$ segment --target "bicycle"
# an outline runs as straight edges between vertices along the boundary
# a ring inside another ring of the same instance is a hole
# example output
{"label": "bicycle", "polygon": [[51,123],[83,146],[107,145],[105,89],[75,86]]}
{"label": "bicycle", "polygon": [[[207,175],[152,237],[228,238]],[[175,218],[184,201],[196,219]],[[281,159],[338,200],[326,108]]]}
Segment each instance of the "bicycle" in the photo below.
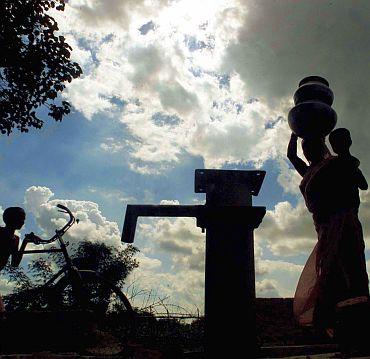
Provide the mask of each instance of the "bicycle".
{"label": "bicycle", "polygon": [[[97,271],[85,269],[80,269],[75,266],[67,250],[67,245],[63,239],[64,234],[78,221],[67,207],[60,204],[57,204],[59,211],[68,214],[70,218],[63,228],[56,230],[54,236],[47,240],[43,240],[32,233],[25,235],[24,243],[20,250],[20,255],[26,254],[47,253],[62,253],[66,264],[55,274],[41,286],[30,290],[29,297],[35,299],[37,296],[43,310],[76,310],[89,311],[97,318],[109,323],[109,316],[116,314],[115,319],[124,321],[126,334],[127,338],[132,339],[135,332],[135,313],[128,299],[121,289],[103,277]],[[29,242],[38,245],[50,244],[57,241],[59,248],[53,248],[37,250],[25,250]]]}

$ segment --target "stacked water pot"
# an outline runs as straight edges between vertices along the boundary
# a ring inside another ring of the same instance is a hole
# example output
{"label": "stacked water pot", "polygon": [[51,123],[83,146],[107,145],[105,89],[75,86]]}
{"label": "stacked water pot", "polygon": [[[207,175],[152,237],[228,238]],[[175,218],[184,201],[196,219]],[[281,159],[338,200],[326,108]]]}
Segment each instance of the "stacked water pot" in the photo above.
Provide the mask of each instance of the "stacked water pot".
{"label": "stacked water pot", "polygon": [[288,122],[291,129],[297,136],[305,139],[314,138],[325,138],[335,127],[337,120],[336,112],[331,108],[334,98],[333,91],[329,88],[329,84],[327,80],[319,76],[309,76],[300,81],[299,86],[294,95],[294,102],[295,106],[291,109],[288,115]]}

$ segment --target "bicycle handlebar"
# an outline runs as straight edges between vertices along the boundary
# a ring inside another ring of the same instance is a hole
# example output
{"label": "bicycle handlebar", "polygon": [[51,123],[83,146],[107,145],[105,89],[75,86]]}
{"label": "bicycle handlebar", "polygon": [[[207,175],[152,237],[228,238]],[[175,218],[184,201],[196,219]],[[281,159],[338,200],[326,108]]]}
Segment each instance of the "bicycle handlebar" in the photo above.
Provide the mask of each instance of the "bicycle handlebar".
{"label": "bicycle handlebar", "polygon": [[31,239],[29,242],[33,242],[35,244],[49,244],[53,242],[59,237],[63,236],[67,231],[76,221],[75,217],[74,216],[70,210],[65,206],[57,203],[57,207],[62,210],[59,212],[63,212],[68,214],[70,218],[69,219],[65,226],[60,229],[55,231],[56,232],[54,236],[47,240],[44,240],[36,236],[37,237],[37,241],[32,241],[32,236],[33,234],[31,231],[31,236],[27,235],[26,234],[25,238],[30,237]]}
{"label": "bicycle handlebar", "polygon": [[71,213],[69,209],[65,206],[60,204],[57,204],[57,207],[69,213]]}
{"label": "bicycle handlebar", "polygon": [[62,210],[59,212],[63,212],[68,214],[70,218],[69,222],[70,221],[74,221],[75,218],[71,211],[65,206],[60,204],[56,204],[58,205],[56,206]]}

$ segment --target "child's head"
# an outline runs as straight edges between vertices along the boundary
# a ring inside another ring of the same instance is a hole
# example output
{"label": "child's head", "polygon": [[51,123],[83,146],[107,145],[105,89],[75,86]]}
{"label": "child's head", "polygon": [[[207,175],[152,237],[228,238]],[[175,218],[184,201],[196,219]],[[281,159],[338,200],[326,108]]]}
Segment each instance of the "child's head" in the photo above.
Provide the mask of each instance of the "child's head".
{"label": "child's head", "polygon": [[3,213],[3,220],[6,226],[6,227],[14,229],[21,229],[24,224],[26,215],[24,210],[20,207],[10,207],[6,209],[5,209]]}
{"label": "child's head", "polygon": [[349,149],[352,143],[352,142],[349,130],[345,128],[339,128],[332,131],[329,135],[329,141],[334,152],[338,154],[340,154],[344,152],[348,152]]}

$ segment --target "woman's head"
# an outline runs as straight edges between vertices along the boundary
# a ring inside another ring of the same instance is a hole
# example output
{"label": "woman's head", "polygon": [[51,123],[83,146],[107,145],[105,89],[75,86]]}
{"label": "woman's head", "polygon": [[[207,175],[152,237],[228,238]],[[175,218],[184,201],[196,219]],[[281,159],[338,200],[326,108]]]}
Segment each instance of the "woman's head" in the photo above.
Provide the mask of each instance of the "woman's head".
{"label": "woman's head", "polygon": [[320,161],[325,158],[325,157],[329,152],[327,147],[323,138],[308,138],[302,140],[302,148],[304,155],[309,162],[311,163],[315,163]]}
{"label": "woman's head", "polygon": [[7,227],[14,229],[21,229],[24,224],[26,215],[24,210],[20,207],[9,207],[4,210],[3,215],[3,220]]}

